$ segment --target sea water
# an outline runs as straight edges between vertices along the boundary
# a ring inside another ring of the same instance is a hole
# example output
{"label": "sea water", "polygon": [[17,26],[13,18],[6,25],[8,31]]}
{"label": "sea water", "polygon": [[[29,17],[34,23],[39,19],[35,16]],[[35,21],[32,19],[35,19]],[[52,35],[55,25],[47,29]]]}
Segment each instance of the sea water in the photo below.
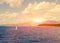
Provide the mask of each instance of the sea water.
{"label": "sea water", "polygon": [[0,43],[60,43],[60,27],[50,27],[44,26],[46,27],[41,26],[39,27],[25,26],[18,26],[16,31],[16,27],[14,26],[0,26]]}

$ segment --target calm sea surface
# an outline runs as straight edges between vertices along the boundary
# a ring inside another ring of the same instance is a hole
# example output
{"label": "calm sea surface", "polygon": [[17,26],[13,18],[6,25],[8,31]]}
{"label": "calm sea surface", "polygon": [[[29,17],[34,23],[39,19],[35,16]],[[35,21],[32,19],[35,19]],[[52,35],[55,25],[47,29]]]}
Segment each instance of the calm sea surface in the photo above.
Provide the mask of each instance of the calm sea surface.
{"label": "calm sea surface", "polygon": [[35,27],[27,26],[23,26],[17,27],[17,31],[15,26],[9,26],[11,27],[5,26],[0,26],[0,43],[60,43],[60,27]]}

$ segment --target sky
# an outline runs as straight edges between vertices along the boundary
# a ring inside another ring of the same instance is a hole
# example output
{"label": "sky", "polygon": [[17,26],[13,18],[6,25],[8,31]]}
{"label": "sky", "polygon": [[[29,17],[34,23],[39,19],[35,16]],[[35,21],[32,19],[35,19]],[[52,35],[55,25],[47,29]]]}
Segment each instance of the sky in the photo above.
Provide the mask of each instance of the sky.
{"label": "sky", "polygon": [[49,20],[59,21],[57,22],[60,23],[60,0],[0,0],[0,25],[11,24],[15,24],[22,23],[29,22],[35,19]]}

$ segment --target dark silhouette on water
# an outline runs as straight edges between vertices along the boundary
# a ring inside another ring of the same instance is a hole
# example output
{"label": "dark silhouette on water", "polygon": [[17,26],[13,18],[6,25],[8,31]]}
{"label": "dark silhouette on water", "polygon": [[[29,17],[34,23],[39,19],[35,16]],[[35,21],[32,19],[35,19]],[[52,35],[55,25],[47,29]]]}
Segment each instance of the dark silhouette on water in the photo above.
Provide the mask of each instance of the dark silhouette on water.
{"label": "dark silhouette on water", "polygon": [[40,24],[37,26],[56,26],[60,27],[60,24]]}

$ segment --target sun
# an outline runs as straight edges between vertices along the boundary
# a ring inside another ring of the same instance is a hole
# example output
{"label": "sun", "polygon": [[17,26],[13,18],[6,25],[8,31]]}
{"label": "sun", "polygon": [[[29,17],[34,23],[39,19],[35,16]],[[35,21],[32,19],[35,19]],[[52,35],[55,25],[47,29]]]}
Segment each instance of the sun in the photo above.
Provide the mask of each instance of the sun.
{"label": "sun", "polygon": [[43,22],[43,20],[41,19],[34,19],[34,23],[37,23],[38,24]]}

